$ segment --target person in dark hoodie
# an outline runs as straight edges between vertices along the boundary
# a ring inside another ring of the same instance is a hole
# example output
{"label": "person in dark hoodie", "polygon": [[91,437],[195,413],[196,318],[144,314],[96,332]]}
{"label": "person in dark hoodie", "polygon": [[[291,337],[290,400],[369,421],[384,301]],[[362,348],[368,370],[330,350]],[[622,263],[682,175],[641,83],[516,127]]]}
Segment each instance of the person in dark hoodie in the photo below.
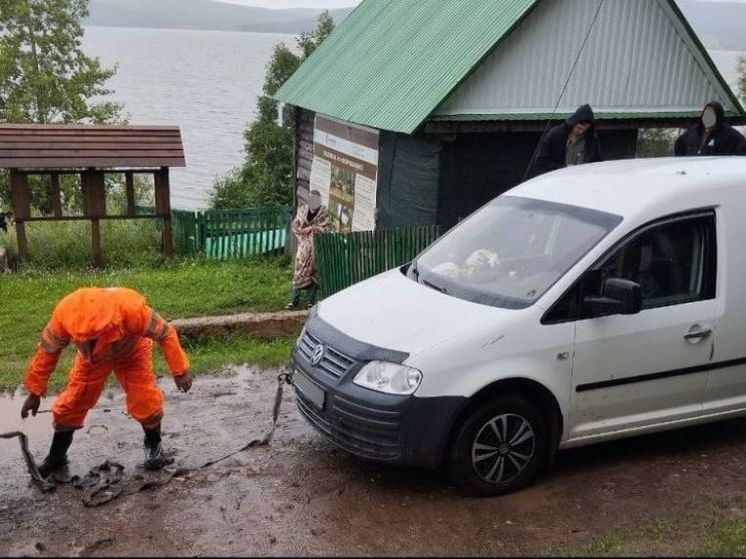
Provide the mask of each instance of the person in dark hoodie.
{"label": "person in dark hoodie", "polygon": [[732,127],[725,123],[723,106],[718,101],[712,101],[705,106],[699,123],[691,127],[678,138],[675,143],[675,156],[713,156],[746,155],[746,138]]}
{"label": "person in dark hoodie", "polygon": [[594,113],[590,105],[586,104],[578,108],[564,123],[554,127],[544,136],[539,147],[537,155],[530,168],[528,176],[532,177],[558,169],[579,164],[597,162],[602,160],[601,148],[599,140],[595,130],[595,120]]}

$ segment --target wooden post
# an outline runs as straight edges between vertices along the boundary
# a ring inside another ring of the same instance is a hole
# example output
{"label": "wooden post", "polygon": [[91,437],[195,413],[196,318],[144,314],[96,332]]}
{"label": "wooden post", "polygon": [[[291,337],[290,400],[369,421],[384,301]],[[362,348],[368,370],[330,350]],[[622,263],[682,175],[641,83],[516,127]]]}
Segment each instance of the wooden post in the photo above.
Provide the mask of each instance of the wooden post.
{"label": "wooden post", "polygon": [[60,178],[59,173],[54,172],[50,174],[51,194],[51,198],[53,213],[54,217],[62,217],[61,195],[60,190]]}
{"label": "wooden post", "polygon": [[84,217],[91,219],[91,236],[92,258],[93,266],[97,268],[103,267],[103,254],[101,242],[100,227],[100,219],[106,215],[105,194],[104,173],[93,169],[89,169],[81,174],[81,182],[83,190],[83,197]]}
{"label": "wooden post", "polygon": [[89,186],[90,182],[90,171],[85,171],[80,173],[80,181],[81,185],[82,195],[83,217],[87,217],[91,215]]}
{"label": "wooden post", "polygon": [[30,217],[30,195],[27,175],[15,171],[11,171],[11,196],[17,237],[18,255],[20,260],[25,260],[28,256],[28,243],[25,228],[25,220]]}
{"label": "wooden post", "polygon": [[103,267],[103,255],[101,243],[100,226],[100,219],[92,219],[91,222],[92,258],[94,267],[99,269]]}
{"label": "wooden post", "polygon": [[127,215],[131,217],[136,215],[135,203],[134,176],[132,172],[125,173],[126,185],[127,214]]}
{"label": "wooden post", "polygon": [[169,173],[168,167],[164,167],[154,173],[156,213],[162,218],[162,251],[164,255],[171,255],[173,250],[172,245],[171,211],[170,206],[170,196]]}
{"label": "wooden post", "polygon": [[90,173],[89,184],[89,195],[90,204],[89,208],[92,217],[100,218],[107,215],[105,195],[105,174],[101,171],[93,171]]}

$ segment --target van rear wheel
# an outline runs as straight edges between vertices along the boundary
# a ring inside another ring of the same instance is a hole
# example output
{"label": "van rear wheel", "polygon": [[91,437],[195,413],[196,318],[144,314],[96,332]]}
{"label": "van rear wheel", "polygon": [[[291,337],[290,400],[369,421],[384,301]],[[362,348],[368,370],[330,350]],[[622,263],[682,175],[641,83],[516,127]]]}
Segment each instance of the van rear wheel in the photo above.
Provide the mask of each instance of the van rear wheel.
{"label": "van rear wheel", "polygon": [[520,395],[507,395],[489,401],[477,407],[465,418],[457,432],[454,444],[450,450],[447,466],[449,475],[461,490],[474,496],[492,496],[513,492],[531,483],[546,462],[548,451],[548,430],[546,421],[537,407]]}

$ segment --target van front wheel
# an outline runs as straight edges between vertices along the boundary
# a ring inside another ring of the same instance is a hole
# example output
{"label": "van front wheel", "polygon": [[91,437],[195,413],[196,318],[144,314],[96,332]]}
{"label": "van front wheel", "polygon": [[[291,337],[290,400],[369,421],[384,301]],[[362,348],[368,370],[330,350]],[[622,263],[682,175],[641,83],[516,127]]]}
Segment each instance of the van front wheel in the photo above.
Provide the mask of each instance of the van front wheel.
{"label": "van front wheel", "polygon": [[507,395],[488,401],[474,409],[461,424],[450,452],[447,465],[450,478],[464,491],[475,496],[491,496],[513,492],[531,483],[546,461],[548,446],[548,431],[546,422],[537,407],[529,401],[518,395]]}

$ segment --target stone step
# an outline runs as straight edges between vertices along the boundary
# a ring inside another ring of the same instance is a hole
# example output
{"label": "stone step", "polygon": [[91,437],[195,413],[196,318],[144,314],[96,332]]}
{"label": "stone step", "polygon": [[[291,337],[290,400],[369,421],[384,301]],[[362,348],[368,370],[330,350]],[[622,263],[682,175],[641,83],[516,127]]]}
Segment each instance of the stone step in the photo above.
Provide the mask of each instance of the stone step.
{"label": "stone step", "polygon": [[295,336],[299,334],[308,312],[304,311],[284,311],[268,313],[249,313],[221,316],[216,316],[176,319],[171,322],[181,338],[196,340],[211,337],[226,338],[232,334],[237,333],[260,339],[272,339],[284,337]]}

